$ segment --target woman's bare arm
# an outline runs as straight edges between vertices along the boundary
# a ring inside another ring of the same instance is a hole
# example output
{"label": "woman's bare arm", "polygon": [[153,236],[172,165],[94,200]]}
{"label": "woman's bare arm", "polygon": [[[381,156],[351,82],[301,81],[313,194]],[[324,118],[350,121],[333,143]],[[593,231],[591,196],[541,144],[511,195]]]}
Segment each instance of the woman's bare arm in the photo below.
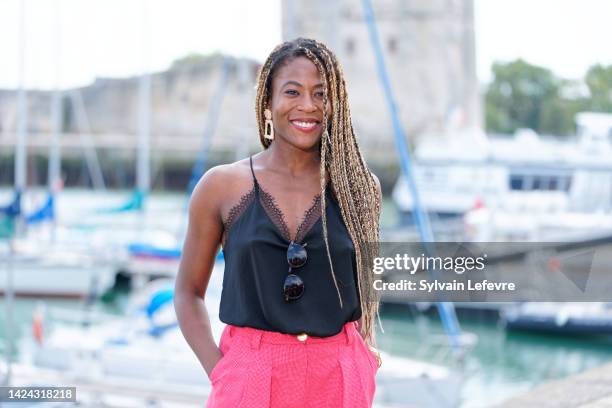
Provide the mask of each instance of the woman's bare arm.
{"label": "woman's bare arm", "polygon": [[209,316],[205,306],[204,298],[219,247],[223,230],[223,226],[219,209],[222,199],[221,195],[223,190],[224,165],[210,170],[201,178],[193,192],[190,203],[188,228],[183,248],[179,270],[175,286],[174,304],[180,328],[185,338],[209,376],[214,366],[221,359],[222,355],[214,340],[210,324]]}

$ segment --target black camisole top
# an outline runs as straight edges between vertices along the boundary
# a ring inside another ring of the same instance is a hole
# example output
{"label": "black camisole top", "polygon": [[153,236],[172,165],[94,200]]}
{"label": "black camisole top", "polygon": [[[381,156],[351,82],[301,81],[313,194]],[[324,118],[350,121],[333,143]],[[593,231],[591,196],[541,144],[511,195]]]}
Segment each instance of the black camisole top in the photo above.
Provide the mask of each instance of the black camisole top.
{"label": "black camisole top", "polygon": [[[343,304],[341,308],[331,272],[323,235],[320,194],[314,197],[312,205],[306,212],[294,238],[290,237],[284,218],[273,197],[259,185],[249,158],[253,180],[253,189],[244,195],[236,206],[232,208],[225,223],[225,238],[223,248],[225,264],[219,316],[221,321],[227,324],[290,334],[306,333],[313,336],[326,337],[339,333],[346,322],[358,320],[362,314],[357,286],[355,250],[329,183],[325,188],[326,200],[326,217],[329,247],[335,275],[342,298]],[[304,281],[304,294],[298,299],[286,303],[283,296],[283,285],[289,270],[286,251],[291,241],[306,245],[307,259],[305,265],[291,271]]]}

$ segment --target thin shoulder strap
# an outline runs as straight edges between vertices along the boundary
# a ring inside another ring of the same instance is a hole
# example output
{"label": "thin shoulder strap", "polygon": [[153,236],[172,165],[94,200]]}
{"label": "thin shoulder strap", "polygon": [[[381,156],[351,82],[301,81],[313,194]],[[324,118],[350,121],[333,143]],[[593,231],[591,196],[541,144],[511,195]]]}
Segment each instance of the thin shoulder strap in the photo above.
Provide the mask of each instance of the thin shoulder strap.
{"label": "thin shoulder strap", "polygon": [[253,169],[252,156],[249,157],[250,161],[250,167],[253,179],[254,185],[257,191],[258,187],[258,183]]}

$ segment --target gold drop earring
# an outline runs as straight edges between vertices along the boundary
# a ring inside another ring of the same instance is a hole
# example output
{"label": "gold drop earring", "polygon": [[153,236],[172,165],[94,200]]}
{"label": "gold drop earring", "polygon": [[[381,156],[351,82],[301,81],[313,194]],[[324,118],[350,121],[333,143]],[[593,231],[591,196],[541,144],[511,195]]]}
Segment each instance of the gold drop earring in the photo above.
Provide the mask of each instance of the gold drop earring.
{"label": "gold drop earring", "polygon": [[272,118],[272,114],[269,108],[264,110],[265,122],[265,129],[264,138],[269,140],[273,140],[274,138],[274,132]]}

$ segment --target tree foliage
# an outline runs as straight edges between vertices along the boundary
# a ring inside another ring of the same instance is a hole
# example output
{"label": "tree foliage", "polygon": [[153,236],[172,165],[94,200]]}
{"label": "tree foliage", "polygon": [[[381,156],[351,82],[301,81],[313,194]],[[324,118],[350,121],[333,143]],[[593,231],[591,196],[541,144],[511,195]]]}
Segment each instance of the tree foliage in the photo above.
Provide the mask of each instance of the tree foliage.
{"label": "tree foliage", "polygon": [[590,95],[591,95],[589,108],[594,111],[607,112],[612,112],[612,65],[605,67],[599,64],[591,67],[588,70],[585,78],[585,82],[589,89]]}
{"label": "tree foliage", "polygon": [[[530,128],[539,133],[547,134],[566,135],[575,133],[574,117],[577,112],[587,110],[605,112],[612,112],[612,66],[606,67],[595,65],[588,70],[583,83],[565,80],[557,77],[548,69],[532,65],[521,59],[506,63],[493,63],[493,79],[485,92],[485,114],[487,131],[503,133],[511,133],[520,128]],[[586,83],[587,93],[580,90],[585,88]]]}

